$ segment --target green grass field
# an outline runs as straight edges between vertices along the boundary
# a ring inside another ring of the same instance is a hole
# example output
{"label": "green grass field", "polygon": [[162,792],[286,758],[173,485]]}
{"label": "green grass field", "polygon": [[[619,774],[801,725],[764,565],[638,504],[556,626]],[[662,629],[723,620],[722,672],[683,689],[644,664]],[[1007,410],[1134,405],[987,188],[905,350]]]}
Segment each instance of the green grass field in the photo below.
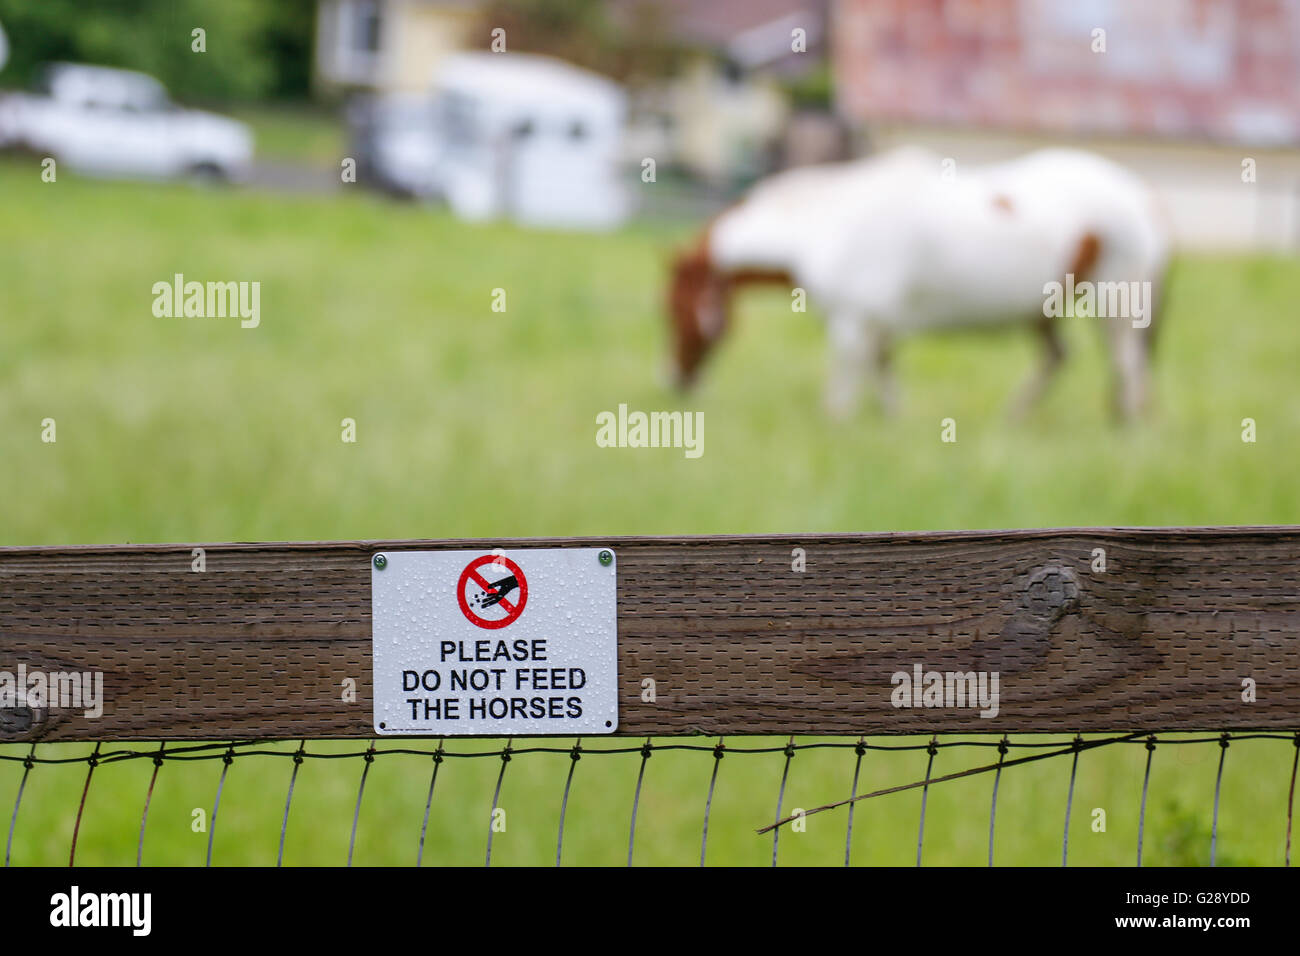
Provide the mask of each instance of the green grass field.
{"label": "green grass field", "polygon": [[[666,348],[662,309],[665,258],[684,231],[636,227],[613,236],[541,235],[507,226],[467,227],[437,213],[352,194],[301,198],[61,179],[44,185],[33,166],[0,163],[5,232],[0,288],[0,545],[34,544],[996,528],[1049,526],[1298,523],[1300,267],[1283,257],[1182,257],[1175,266],[1149,421],[1121,430],[1110,425],[1101,339],[1083,318],[1068,329],[1073,356],[1049,400],[1023,424],[1010,425],[1004,409],[1035,358],[1027,335],[922,339],[901,346],[902,414],[885,422],[868,407],[848,423],[832,423],[820,411],[825,339],[816,313],[792,314],[782,293],[757,293],[744,300],[737,329],[697,393],[684,398],[660,384]],[[1227,753],[1218,862],[1280,864],[1293,747],[1286,741],[1240,741]],[[1130,865],[1134,858],[1144,749],[1128,745],[1083,755],[1073,805],[1071,862]],[[1218,747],[1161,747],[1153,761],[1145,862],[1206,863]],[[696,863],[711,755],[663,752],[649,760],[638,818],[637,862]],[[213,847],[217,864],[273,863],[291,763],[279,757],[242,757],[230,768]],[[585,758],[576,769],[565,840],[566,863],[622,863],[639,756]],[[1010,769],[1001,779],[996,858],[1001,863],[1058,863],[1069,765],[1060,759]],[[753,829],[771,821],[784,757],[776,754],[724,758],[710,826],[710,863],[770,863],[772,842]],[[356,863],[413,862],[432,761],[384,756],[373,763],[358,828]],[[311,761],[300,772],[285,851],[286,863],[344,863],[362,761]],[[495,863],[551,863],[567,756],[522,755],[510,763],[501,797],[509,823],[494,839]],[[426,863],[482,863],[497,759],[456,759],[442,767],[425,854]],[[97,768],[81,827],[78,863],[132,863],[151,763],[141,760]],[[208,761],[162,767],[145,839],[145,863],[202,863],[208,835],[191,830],[193,808],[210,810],[222,764]],[[14,838],[13,863],[65,863],[85,766],[33,769]],[[926,830],[927,863],[983,864],[992,778],[983,775],[932,788]],[[595,416],[624,402],[639,410],[685,408],[705,412],[704,456],[690,461],[677,449],[598,449]],[[179,272],[191,279],[261,281],[261,326],[242,330],[237,319],[154,318],[151,286]],[[913,863],[920,793],[910,792],[861,803],[855,823],[854,862]],[[785,807],[810,807],[848,795],[852,752],[811,750],[793,760]],[[809,818],[807,832],[781,836],[783,863],[842,863],[844,810]],[[861,789],[919,780],[926,754],[915,752],[865,758]],[[7,824],[22,767],[0,764],[0,818]],[[989,761],[985,748],[941,753],[936,774]],[[940,443],[940,419],[957,419],[958,442]],[[40,748],[44,755],[89,753],[90,745]],[[340,441],[342,419],[356,419],[357,442]],[[1242,419],[1257,421],[1258,441],[1241,441]],[[40,440],[45,418],[57,421],[57,443]],[[1092,832],[1093,808],[1107,811],[1107,831]],[[505,289],[507,312],[492,312],[493,289]]]}

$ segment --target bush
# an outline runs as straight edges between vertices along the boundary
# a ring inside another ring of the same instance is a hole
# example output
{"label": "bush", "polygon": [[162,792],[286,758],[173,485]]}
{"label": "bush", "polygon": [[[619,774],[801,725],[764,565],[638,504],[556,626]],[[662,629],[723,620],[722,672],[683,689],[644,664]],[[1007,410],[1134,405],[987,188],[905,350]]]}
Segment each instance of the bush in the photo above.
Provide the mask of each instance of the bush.
{"label": "bush", "polygon": [[[98,0],[93,5],[80,0],[0,0],[0,20],[10,40],[10,60],[0,77],[9,86],[29,85],[42,62],[65,60],[140,70],[158,78],[181,100],[220,101],[306,95],[309,80],[314,0],[277,0],[273,4],[254,0]],[[198,27],[206,31],[206,53],[192,51],[192,31]]]}

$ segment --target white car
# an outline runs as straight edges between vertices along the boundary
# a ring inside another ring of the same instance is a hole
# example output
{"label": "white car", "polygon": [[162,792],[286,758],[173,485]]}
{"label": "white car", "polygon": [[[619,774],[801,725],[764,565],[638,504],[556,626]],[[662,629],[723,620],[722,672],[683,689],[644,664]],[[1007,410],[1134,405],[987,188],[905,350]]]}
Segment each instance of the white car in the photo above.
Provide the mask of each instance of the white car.
{"label": "white car", "polygon": [[20,147],[55,158],[59,163],[90,175],[156,177],[192,176],[238,181],[246,178],[253,153],[252,135],[243,123],[216,114],[181,108],[170,101],[163,86],[150,76],[130,71],[60,62],[47,68],[43,84],[44,94],[16,94],[0,99],[0,146]]}

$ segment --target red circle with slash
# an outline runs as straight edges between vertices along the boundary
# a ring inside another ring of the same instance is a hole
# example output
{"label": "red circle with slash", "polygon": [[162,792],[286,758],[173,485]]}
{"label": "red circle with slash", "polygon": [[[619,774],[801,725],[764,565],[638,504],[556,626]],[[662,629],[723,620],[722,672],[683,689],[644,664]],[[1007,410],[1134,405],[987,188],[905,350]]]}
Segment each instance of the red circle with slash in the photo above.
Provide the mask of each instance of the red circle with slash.
{"label": "red circle with slash", "polygon": [[[460,608],[469,621],[479,627],[490,629],[502,628],[514,622],[522,613],[528,598],[528,588],[526,579],[520,567],[510,559],[498,554],[487,554],[474,559],[461,573],[457,588],[457,594]],[[495,582],[491,582],[478,570],[486,565],[495,565],[504,567],[513,575],[518,587],[518,596],[513,601],[504,595],[490,605],[484,606],[481,602],[484,597],[496,595]],[[504,617],[489,617],[484,613],[491,607],[498,607],[506,612]],[[470,586],[476,586],[481,592],[472,603],[465,593]]]}

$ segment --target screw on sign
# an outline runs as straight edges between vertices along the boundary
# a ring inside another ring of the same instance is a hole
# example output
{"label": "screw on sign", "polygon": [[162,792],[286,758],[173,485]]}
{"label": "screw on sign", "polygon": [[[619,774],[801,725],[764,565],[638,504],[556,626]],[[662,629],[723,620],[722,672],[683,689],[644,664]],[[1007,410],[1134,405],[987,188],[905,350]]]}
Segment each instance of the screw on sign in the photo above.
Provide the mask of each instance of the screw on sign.
{"label": "screw on sign", "polygon": [[490,629],[503,628],[517,620],[524,610],[528,596],[527,580],[521,568],[513,561],[499,554],[486,554],[474,559],[461,574],[456,588],[460,608],[469,621],[479,627]]}

